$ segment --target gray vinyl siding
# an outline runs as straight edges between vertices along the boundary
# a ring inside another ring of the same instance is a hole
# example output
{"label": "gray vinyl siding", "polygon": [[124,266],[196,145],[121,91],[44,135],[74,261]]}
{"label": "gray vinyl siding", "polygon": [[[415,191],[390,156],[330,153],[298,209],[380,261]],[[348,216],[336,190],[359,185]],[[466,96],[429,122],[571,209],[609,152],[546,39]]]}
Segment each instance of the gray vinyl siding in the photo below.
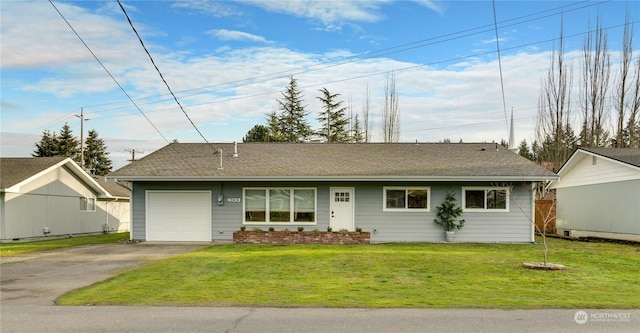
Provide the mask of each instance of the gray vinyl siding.
{"label": "gray vinyl siding", "polygon": [[[372,242],[435,242],[444,241],[444,231],[432,221],[436,218],[437,207],[443,201],[447,191],[453,192],[461,205],[462,186],[490,186],[490,184],[454,184],[412,183],[410,184],[374,184],[360,185],[356,191],[356,225],[372,233],[371,238]],[[524,187],[517,185],[511,190],[510,201],[517,200],[522,210],[512,203],[509,212],[465,212],[461,217],[467,222],[462,229],[456,230],[455,241],[466,242],[530,242],[532,237],[532,225],[527,215],[531,215],[531,196],[528,185]],[[397,186],[418,187],[427,186],[431,188],[430,212],[393,212],[383,211],[383,186]]]}
{"label": "gray vinyl siding", "polygon": [[[443,230],[433,223],[436,213],[436,207],[443,201],[447,191],[452,191],[461,205],[462,186],[491,186],[491,184],[477,184],[405,183],[375,182],[369,183],[331,182],[321,183],[281,182],[157,182],[153,183],[137,182],[133,185],[132,197],[132,239],[145,239],[145,190],[209,190],[212,194],[212,240],[231,240],[233,232],[239,230],[243,223],[242,202],[233,203],[227,202],[227,198],[242,198],[244,187],[312,187],[317,189],[316,225],[303,224],[305,230],[326,230],[330,222],[330,208],[329,195],[331,187],[353,187],[355,191],[355,226],[371,233],[371,242],[436,242],[445,240]],[[530,242],[532,238],[532,224],[528,217],[532,212],[530,184],[513,186],[510,196],[510,210],[506,212],[467,212],[462,216],[466,221],[465,227],[456,231],[455,240],[463,242]],[[395,212],[383,211],[383,190],[385,186],[431,187],[430,212],[413,212],[409,211]],[[275,230],[289,229],[296,231],[298,224],[274,225]],[[219,194],[224,195],[224,206],[219,206],[216,200]],[[265,231],[269,226],[258,225]],[[255,227],[248,224],[247,229]],[[518,200],[518,205],[514,204],[514,200]]]}
{"label": "gray vinyl siding", "polygon": [[570,187],[557,189],[557,228],[567,230],[574,230],[632,234],[640,234],[640,180],[628,180],[628,181]]}

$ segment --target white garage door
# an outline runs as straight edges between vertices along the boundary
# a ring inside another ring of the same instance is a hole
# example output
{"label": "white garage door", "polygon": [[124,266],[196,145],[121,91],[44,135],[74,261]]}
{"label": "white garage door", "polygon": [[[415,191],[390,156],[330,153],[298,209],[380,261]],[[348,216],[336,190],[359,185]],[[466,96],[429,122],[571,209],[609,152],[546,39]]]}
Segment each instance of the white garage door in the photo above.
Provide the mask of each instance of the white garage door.
{"label": "white garage door", "polygon": [[205,191],[147,191],[146,196],[147,215],[146,222],[146,240],[151,241],[211,241],[211,192]]}

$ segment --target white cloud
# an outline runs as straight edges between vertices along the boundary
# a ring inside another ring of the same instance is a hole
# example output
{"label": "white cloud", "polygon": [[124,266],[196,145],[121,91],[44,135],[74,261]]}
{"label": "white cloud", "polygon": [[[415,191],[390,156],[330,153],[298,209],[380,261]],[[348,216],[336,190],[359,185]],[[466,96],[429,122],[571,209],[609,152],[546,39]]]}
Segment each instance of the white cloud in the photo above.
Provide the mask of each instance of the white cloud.
{"label": "white cloud", "polygon": [[179,8],[194,9],[208,14],[214,17],[240,16],[243,14],[233,6],[228,4],[217,1],[197,0],[192,0],[188,1],[177,1],[170,5],[174,8]]}
{"label": "white cloud", "polygon": [[444,10],[440,5],[433,1],[429,0],[414,0],[414,2],[415,2],[430,9],[439,14],[443,14],[444,12]]}
{"label": "white cloud", "polygon": [[[385,58],[375,58],[328,67],[326,61],[352,55],[344,50],[321,53],[305,53],[269,44],[239,49],[219,48],[212,54],[195,55],[161,49],[153,53],[155,61],[189,115],[211,142],[240,140],[253,125],[265,123],[265,114],[277,108],[277,101],[288,82],[288,75],[294,75],[304,93],[310,122],[314,123],[321,106],[317,100],[318,89],[326,87],[359,112],[362,108],[365,90],[368,85],[371,95],[370,119],[375,140],[380,140],[379,120],[382,106],[386,73],[395,69],[401,119],[401,140],[437,141],[444,139],[471,141],[489,141],[507,138],[497,62],[469,58],[439,69]],[[106,138],[112,157],[125,158],[124,148],[135,148],[149,153],[165,144],[150,124],[126,99],[60,18],[47,3],[15,2],[3,3],[2,37],[2,66],[11,68],[48,66],[36,83],[17,82],[16,89],[53,93],[56,97],[73,96],[73,109],[84,104],[84,94],[90,99],[98,96],[107,102],[122,101],[118,104],[87,108],[85,112],[93,118],[88,124]],[[120,21],[92,14],[63,3],[58,5],[96,53],[168,140],[177,139],[181,142],[202,142],[183,114],[169,97],[166,88],[127,26]],[[507,109],[513,107],[516,118],[517,141],[531,138],[540,77],[548,66],[548,54],[540,51],[502,57]],[[22,152],[23,157],[33,151],[33,136],[38,138],[42,129],[33,124],[41,117],[39,126],[51,125],[51,130],[58,130],[62,124],[51,122],[70,110],[33,114],[29,124],[5,117],[4,108],[24,109],[21,103],[3,99],[3,131],[19,132],[24,129],[25,140],[2,140],[2,151]],[[331,2],[319,1],[316,9],[300,9],[302,2],[290,1],[290,9],[326,22],[357,18],[362,15],[362,20],[380,18],[376,12],[386,1],[372,2],[368,8],[358,2],[337,2],[345,12],[324,12]],[[219,37],[248,39],[262,43],[263,37],[237,31],[218,30]],[[19,18],[5,13],[25,12],[26,17]],[[20,50],[19,56],[5,50]],[[349,10],[364,12],[350,15]]]}
{"label": "white cloud", "polygon": [[250,0],[243,0],[242,2],[257,6],[272,12],[282,13],[317,20],[328,26],[338,26],[348,21],[363,22],[375,22],[381,20],[384,16],[379,12],[382,5],[392,2],[389,0],[363,1],[320,1],[300,0],[278,1]]}
{"label": "white cloud", "polygon": [[263,37],[244,32],[240,31],[223,29],[214,29],[216,30],[211,30],[206,33],[210,35],[221,40],[230,41],[244,41],[242,40],[264,43],[269,42]]}

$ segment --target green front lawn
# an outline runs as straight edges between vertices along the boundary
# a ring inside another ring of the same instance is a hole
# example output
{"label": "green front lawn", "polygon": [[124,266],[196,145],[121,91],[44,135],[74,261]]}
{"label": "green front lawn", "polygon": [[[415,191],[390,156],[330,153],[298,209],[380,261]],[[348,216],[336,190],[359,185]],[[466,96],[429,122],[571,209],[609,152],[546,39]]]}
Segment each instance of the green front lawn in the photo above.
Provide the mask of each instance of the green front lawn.
{"label": "green front lawn", "polygon": [[234,245],[214,246],[154,263],[120,275],[98,284],[72,292],[60,298],[59,303],[65,305],[95,304],[100,305],[259,306],[290,307],[441,308],[640,308],[640,247],[628,245],[574,242],[550,238],[550,262],[567,265],[567,271],[539,271],[520,268],[523,261],[541,261],[542,244],[390,244],[355,246],[300,245],[282,246],[258,245]]}
{"label": "green front lawn", "polygon": [[27,242],[12,242],[0,243],[0,256],[8,256],[32,252],[56,249],[82,245],[106,243],[115,243],[129,239],[129,232],[125,233],[101,234],[98,235],[78,236],[53,239],[49,239]]}

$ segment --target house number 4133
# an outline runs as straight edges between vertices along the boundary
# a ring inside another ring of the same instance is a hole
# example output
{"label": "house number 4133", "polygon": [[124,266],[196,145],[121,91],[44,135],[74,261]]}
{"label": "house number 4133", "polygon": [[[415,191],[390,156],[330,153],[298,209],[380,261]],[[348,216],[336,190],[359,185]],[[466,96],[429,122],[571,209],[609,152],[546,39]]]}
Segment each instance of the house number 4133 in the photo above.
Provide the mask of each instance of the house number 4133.
{"label": "house number 4133", "polygon": [[239,203],[241,202],[241,198],[229,198],[228,197],[227,202],[232,203]]}

